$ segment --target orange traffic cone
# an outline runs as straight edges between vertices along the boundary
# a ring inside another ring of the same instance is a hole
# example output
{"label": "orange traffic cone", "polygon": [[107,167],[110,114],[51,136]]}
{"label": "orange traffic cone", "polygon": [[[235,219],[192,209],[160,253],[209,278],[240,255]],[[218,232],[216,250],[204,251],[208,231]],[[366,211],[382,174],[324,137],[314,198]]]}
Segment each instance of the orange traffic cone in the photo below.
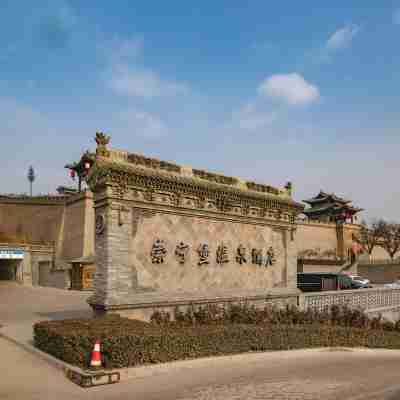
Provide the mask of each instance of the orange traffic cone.
{"label": "orange traffic cone", "polygon": [[98,339],[95,343],[94,348],[92,352],[91,360],[90,365],[92,367],[101,367],[101,357],[100,346],[100,342]]}

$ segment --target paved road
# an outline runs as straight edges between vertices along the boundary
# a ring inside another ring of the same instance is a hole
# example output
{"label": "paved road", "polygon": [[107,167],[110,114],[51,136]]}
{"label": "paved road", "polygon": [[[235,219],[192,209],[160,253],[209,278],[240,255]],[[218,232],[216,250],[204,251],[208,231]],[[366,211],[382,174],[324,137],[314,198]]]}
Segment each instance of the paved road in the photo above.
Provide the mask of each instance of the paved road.
{"label": "paved road", "polygon": [[0,281],[0,326],[3,326],[0,332],[7,333],[21,341],[27,342],[32,341],[32,327],[34,323],[43,320],[52,320],[69,318],[92,317],[91,309],[85,300],[91,295],[87,292],[63,290],[54,288],[23,286],[13,282]]}
{"label": "paved road", "polygon": [[[41,359],[0,337],[0,400],[30,400],[63,399],[80,400],[86,399],[113,400],[209,400],[213,399],[254,400],[258,399],[291,400],[337,399],[352,400],[400,400],[400,351],[382,350],[331,351],[295,351],[249,354],[227,357],[205,359],[166,364],[156,367],[149,376],[134,379],[117,384],[87,389],[82,389],[67,380],[61,372]],[[56,289],[26,288],[0,284],[0,324],[26,329],[30,322],[42,318],[56,318],[70,316],[91,315],[85,301],[87,294],[66,292]]]}
{"label": "paved road", "polygon": [[0,400],[86,400],[90,399],[103,400],[239,400],[314,400],[318,399],[369,400],[400,399],[400,352],[380,350],[368,350],[332,352],[322,351],[302,351],[250,354],[212,359],[181,362],[179,367],[173,368],[169,365],[164,365],[156,374],[143,378],[134,379],[114,385],[83,389],[68,381],[61,372],[30,353],[0,338]]}
{"label": "paved road", "polygon": [[0,281],[0,325],[7,325],[47,319],[57,319],[91,316],[91,310],[86,300],[91,294],[86,292],[63,290],[54,288],[22,286],[13,282],[4,281]]}

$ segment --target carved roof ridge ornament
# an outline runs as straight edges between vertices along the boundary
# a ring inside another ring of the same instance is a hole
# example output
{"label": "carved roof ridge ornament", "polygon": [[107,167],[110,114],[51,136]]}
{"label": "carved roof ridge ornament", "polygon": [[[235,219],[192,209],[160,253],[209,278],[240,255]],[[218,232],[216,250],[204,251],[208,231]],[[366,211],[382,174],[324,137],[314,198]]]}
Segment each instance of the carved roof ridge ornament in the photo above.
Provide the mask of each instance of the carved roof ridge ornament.
{"label": "carved roof ridge ornament", "polygon": [[[169,178],[178,181],[190,183],[197,185],[201,183],[205,188],[212,187],[230,191],[232,190],[243,193],[255,194],[259,194],[264,198],[282,199],[280,190],[276,189],[274,191],[258,190],[250,189],[246,184],[245,188],[237,186],[232,186],[226,183],[218,182],[214,180],[206,180],[194,175],[193,176],[181,174],[167,169],[156,169],[139,164],[132,164],[128,162],[123,162],[112,160],[97,160],[97,165],[125,173],[131,174],[132,173],[136,173],[145,176],[151,176],[157,179]],[[288,199],[289,204],[293,202],[293,200]],[[259,185],[266,187],[271,187],[267,185]],[[107,163],[103,165],[102,163]]]}
{"label": "carved roof ridge ornament", "polygon": [[163,161],[156,158],[147,157],[139,154],[133,153],[128,153],[127,158],[128,162],[137,165],[142,166],[148,168],[156,169],[165,170],[172,172],[180,173],[182,168],[178,165],[171,162]]}
{"label": "carved roof ridge ornament", "polygon": [[220,184],[231,185],[235,185],[238,183],[238,179],[234,177],[231,177],[202,170],[198,169],[193,169],[192,167],[192,172],[194,176],[199,178],[202,179],[215,182]]}
{"label": "carved roof ridge ornament", "polygon": [[[246,194],[250,197],[256,196],[260,198],[273,200],[281,202],[294,203],[294,201],[290,199],[281,197],[275,194],[263,192],[263,193],[225,185],[217,182],[199,180],[194,177],[181,175],[168,172],[170,171],[158,171],[137,165],[131,165],[124,163],[115,162],[102,159],[104,160],[97,160],[96,162],[98,169],[105,169],[117,173],[119,172],[126,180],[128,175],[134,174],[141,177],[146,178],[144,177],[154,178],[155,182],[161,182],[161,180],[169,179],[175,182],[180,182],[188,185],[191,184],[195,186],[200,186],[205,189],[218,189],[219,197],[221,197],[222,192],[229,193],[237,193],[242,195]],[[304,208],[300,203],[296,203],[300,205]]]}
{"label": "carved roof ridge ornament", "polygon": [[[164,161],[153,157],[149,157],[136,153],[126,153],[126,160],[120,160],[123,162],[148,169],[151,169],[159,171],[166,171],[182,175],[183,172],[189,168],[191,174],[194,178],[231,186],[238,187],[241,180],[236,177],[227,176],[222,174],[194,168],[190,167],[184,167],[169,161]],[[254,191],[279,195],[285,193],[290,195],[290,192],[286,186],[284,191],[283,191],[269,185],[261,184],[249,181],[244,181],[244,185],[250,190]],[[118,152],[115,150],[111,150],[111,152]]]}
{"label": "carved roof ridge ornament", "polygon": [[[139,154],[126,152],[126,159],[116,162],[120,168],[120,163],[123,164],[133,165],[138,168],[156,171],[153,175],[156,177],[164,172],[169,172],[180,178],[186,177],[191,179],[192,181],[196,180],[205,181],[209,184],[225,185],[236,189],[240,192],[258,192],[279,197],[283,196],[287,196],[291,197],[292,187],[291,181],[287,183],[283,190],[265,184],[261,184],[249,181],[244,181],[238,178],[193,168],[189,168],[192,176],[188,176],[184,172],[187,168],[174,163],[160,160],[156,158],[147,157]],[[108,158],[113,158],[111,153],[116,153],[118,150],[110,150],[106,148],[112,137],[102,132],[96,132],[95,140],[97,144],[96,152],[96,156]],[[89,151],[86,156],[90,156]],[[288,203],[293,203],[293,201],[288,201]]]}
{"label": "carved roof ridge ornament", "polygon": [[227,201],[226,205],[245,203],[249,205],[269,209],[284,207],[287,211],[291,210],[296,213],[304,211],[304,206],[289,197],[257,192],[243,188],[230,186],[208,181],[163,170],[156,170],[129,163],[115,162],[105,158],[97,159],[94,167],[90,169],[87,181],[93,191],[97,185],[117,185],[130,186],[133,188],[139,189],[169,192],[184,195],[191,195],[203,198],[206,197],[214,201],[222,197]]}
{"label": "carved roof ridge ornament", "polygon": [[98,146],[99,145],[106,146],[109,144],[111,137],[112,136],[106,135],[102,132],[96,132],[96,135],[95,140]]}
{"label": "carved roof ridge ornament", "polygon": [[96,151],[96,155],[105,157],[109,157],[110,153],[107,147],[111,139],[111,136],[107,135],[102,132],[96,132],[95,141],[97,145]]}

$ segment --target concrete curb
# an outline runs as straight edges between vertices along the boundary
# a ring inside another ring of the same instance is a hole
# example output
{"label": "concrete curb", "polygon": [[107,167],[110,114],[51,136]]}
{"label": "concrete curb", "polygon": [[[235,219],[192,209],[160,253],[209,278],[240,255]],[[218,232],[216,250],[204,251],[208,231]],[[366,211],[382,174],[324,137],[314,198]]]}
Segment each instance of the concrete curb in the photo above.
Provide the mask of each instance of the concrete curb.
{"label": "concrete curb", "polygon": [[0,331],[0,337],[18,346],[32,354],[40,358],[63,373],[68,379],[82,387],[86,388],[101,385],[118,383],[120,380],[120,371],[107,371],[103,370],[95,371],[85,371],[80,368],[67,363],[52,356],[36,348],[32,345],[19,341],[5,334]]}

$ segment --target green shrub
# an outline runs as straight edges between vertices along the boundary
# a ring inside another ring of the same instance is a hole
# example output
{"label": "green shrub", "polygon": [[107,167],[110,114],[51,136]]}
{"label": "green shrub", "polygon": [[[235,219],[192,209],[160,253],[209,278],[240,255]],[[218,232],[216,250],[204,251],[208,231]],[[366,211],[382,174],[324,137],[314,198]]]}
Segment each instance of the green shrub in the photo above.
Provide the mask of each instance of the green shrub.
{"label": "green shrub", "polygon": [[158,325],[199,325],[222,324],[268,324],[272,325],[281,324],[308,324],[317,323],[371,329],[379,329],[400,331],[400,320],[394,324],[383,320],[381,315],[370,319],[361,309],[353,309],[346,306],[333,305],[323,311],[307,310],[301,310],[297,307],[288,305],[284,308],[279,308],[268,306],[262,309],[258,308],[245,302],[225,306],[215,305],[197,306],[191,305],[185,311],[181,311],[178,306],[174,309],[173,318],[166,312],[156,311],[151,318],[152,323]]}
{"label": "green shrub", "polygon": [[[242,315],[239,308],[225,309],[225,313],[218,309],[205,309],[199,310],[194,307],[183,313],[176,309],[175,316],[179,315],[180,321],[171,321],[165,313],[157,314],[150,323],[112,316],[98,319],[53,321],[40,322],[34,325],[34,344],[40,349],[64,361],[87,369],[95,341],[100,340],[105,368],[117,368],[201,357],[231,354],[254,351],[297,349],[330,346],[375,347],[400,349],[400,334],[385,325],[375,325],[380,328],[343,326],[327,318],[327,314],[315,315],[310,312],[297,312],[292,308],[276,311],[267,308],[259,311],[251,307],[246,315]],[[339,319],[348,323],[348,319]],[[357,322],[361,317],[357,314]]]}

